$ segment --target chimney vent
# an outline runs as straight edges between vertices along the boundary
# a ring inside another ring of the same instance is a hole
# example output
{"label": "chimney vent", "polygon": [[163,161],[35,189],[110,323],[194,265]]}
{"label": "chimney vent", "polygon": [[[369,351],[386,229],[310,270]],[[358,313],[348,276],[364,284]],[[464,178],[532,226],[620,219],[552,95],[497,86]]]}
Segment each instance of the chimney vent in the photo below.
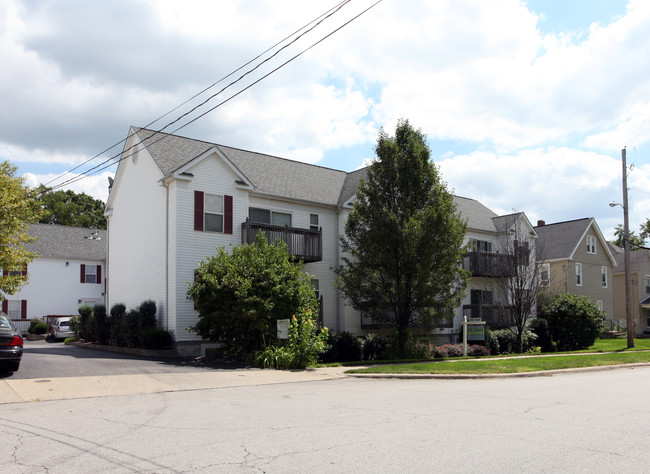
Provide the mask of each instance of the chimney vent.
{"label": "chimney vent", "polygon": [[545,221],[543,220],[538,220],[537,225],[539,227],[545,226]]}

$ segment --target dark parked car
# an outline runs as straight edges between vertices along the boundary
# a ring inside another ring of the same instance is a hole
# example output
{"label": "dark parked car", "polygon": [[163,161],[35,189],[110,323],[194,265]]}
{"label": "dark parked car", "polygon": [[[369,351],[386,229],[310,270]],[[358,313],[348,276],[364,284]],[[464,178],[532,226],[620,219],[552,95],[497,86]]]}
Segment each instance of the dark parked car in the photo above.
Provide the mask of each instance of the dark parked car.
{"label": "dark parked car", "polygon": [[0,369],[6,371],[13,372],[18,371],[23,352],[23,339],[20,333],[12,322],[5,313],[0,312]]}

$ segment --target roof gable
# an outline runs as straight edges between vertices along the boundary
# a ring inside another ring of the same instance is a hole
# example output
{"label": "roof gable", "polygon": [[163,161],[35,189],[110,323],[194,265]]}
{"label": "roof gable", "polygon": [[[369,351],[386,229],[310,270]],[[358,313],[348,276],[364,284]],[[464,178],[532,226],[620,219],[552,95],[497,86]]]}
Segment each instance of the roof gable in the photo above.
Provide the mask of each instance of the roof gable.
{"label": "roof gable", "polygon": [[594,218],[583,218],[570,221],[548,224],[534,228],[538,236],[538,243],[541,250],[539,258],[543,260],[573,259],[577,250],[584,240],[589,230],[593,229],[597,237],[600,242],[600,246],[605,252],[613,266],[616,265],[616,261],[607,243]]}

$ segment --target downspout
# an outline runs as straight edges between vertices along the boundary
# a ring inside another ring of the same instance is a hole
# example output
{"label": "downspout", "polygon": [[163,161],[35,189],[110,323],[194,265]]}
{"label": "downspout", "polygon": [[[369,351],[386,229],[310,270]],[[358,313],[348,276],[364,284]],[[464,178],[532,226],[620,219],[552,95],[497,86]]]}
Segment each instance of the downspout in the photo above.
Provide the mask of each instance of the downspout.
{"label": "downspout", "polygon": [[[336,263],[337,267],[340,266],[340,243],[339,238],[340,218],[340,214],[342,210],[342,206],[338,205],[337,208],[336,231]],[[341,304],[342,306],[341,292],[339,288],[335,287],[336,294],[337,298],[336,311],[336,331],[340,333],[343,326],[341,322]]]}
{"label": "downspout", "polygon": [[166,204],[165,215],[166,219],[165,226],[166,231],[165,234],[165,324],[164,329],[169,330],[169,313],[170,309],[169,304],[169,185],[163,181],[163,185],[165,186],[166,190]]}

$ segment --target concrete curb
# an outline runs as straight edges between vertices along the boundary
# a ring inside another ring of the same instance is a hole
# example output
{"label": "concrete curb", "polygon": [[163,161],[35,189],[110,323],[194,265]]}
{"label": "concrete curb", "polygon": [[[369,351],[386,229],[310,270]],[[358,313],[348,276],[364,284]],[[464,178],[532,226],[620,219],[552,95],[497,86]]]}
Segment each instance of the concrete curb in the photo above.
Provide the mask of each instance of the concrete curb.
{"label": "concrete curb", "polygon": [[630,364],[624,364],[577,368],[550,370],[529,372],[498,374],[360,374],[345,372],[347,377],[364,378],[406,379],[465,379],[508,378],[538,377],[558,375],[562,374],[613,370],[626,368],[631,369],[638,367],[650,367],[650,363],[634,363]]}

